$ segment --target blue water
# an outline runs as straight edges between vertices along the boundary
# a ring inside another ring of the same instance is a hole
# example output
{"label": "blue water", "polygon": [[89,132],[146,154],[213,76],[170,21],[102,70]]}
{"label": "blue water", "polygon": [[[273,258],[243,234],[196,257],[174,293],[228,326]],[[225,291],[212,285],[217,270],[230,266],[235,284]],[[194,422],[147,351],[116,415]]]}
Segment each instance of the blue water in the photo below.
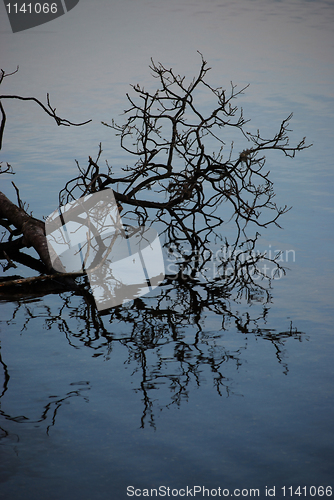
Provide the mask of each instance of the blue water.
{"label": "blue water", "polygon": [[[76,170],[75,159],[86,165],[88,155],[95,156],[102,140],[103,157],[118,170],[132,160],[118,148],[118,142],[100,122],[118,118],[127,105],[125,97],[131,83],[140,83],[151,89],[156,86],[148,67],[151,56],[191,79],[198,71],[200,49],[211,67],[211,84],[227,88],[231,79],[241,87],[250,82],[249,90],[236,101],[252,120],[249,127],[270,136],[293,110],[291,143],[305,136],[315,145],[292,160],[276,154],[267,158],[279,205],[294,206],[281,221],[283,229],[273,228],[261,232],[260,248],[284,251],[287,257],[288,276],[274,282],[269,303],[258,295],[251,305],[234,290],[229,297],[217,297],[203,305],[200,319],[189,305],[195,299],[192,290],[162,286],[143,299],[141,309],[130,305],[103,317],[96,316],[85,299],[70,292],[28,297],[18,296],[0,303],[0,394],[0,499],[129,499],[134,487],[144,496],[146,489],[170,488],[170,497],[188,488],[200,499],[205,491],[233,496],[236,488],[251,496],[250,489],[259,489],[262,499],[275,486],[275,498],[291,497],[321,498],[321,486],[334,488],[333,383],[333,187],[333,28],[334,6],[331,2],[218,1],[94,2],[82,0],[70,13],[48,24],[12,35],[3,4],[0,8],[0,66],[8,72],[20,65],[19,73],[3,81],[2,93],[15,92],[44,99],[47,91],[61,116],[76,121],[93,118],[93,123],[82,128],[59,128],[31,104],[6,103],[7,122],[1,160],[11,162],[16,176],[1,176],[1,190],[15,202],[13,179],[36,217],[48,216],[57,206],[58,192]],[[301,496],[290,494],[289,486],[304,488]],[[164,296],[161,315],[157,311],[157,298]],[[30,270],[18,268],[18,274],[30,276]],[[200,287],[194,290],[204,300],[206,295]],[[245,146],[237,139],[237,151]]]}

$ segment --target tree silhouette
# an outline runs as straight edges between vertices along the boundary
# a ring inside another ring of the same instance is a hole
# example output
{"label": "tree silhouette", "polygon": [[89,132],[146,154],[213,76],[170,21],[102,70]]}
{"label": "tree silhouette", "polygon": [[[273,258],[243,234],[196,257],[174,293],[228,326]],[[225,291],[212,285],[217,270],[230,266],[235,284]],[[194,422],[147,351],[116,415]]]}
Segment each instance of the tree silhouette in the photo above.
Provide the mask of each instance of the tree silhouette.
{"label": "tree silhouette", "polygon": [[[259,284],[255,281],[260,277],[268,277],[258,264],[264,260],[275,264],[277,272],[283,272],[277,260],[277,256],[272,257],[255,251],[260,229],[278,223],[279,218],[289,210],[288,206],[278,207],[274,200],[275,195],[269,171],[265,169],[267,152],[282,151],[286,157],[294,157],[296,152],[308,148],[304,138],[295,146],[290,145],[288,136],[291,114],[280,124],[278,132],[271,138],[265,139],[258,130],[256,134],[246,131],[247,121],[234,103],[247,87],[238,91],[232,83],[230,91],[211,86],[207,81],[208,65],[201,54],[201,62],[198,74],[190,83],[170,69],[153,62],[150,67],[159,85],[155,92],[149,92],[138,85],[132,85],[133,95],[127,94],[129,106],[125,111],[125,123],[107,125],[120,137],[120,146],[130,157],[129,166],[124,167],[121,175],[115,173],[113,167],[106,163],[105,168],[99,165],[102,151],[101,143],[96,160],[89,157],[87,169],[78,165],[78,176],[67,181],[59,196],[60,205],[111,187],[119,206],[124,224],[141,226],[156,224],[165,240],[169,257],[180,256],[177,260],[178,271],[173,277],[205,275],[208,262],[213,262],[213,243],[221,242],[224,251],[215,256],[215,279],[222,280],[225,286],[235,285],[250,289]],[[32,281],[49,279],[73,289],[77,286],[74,277],[54,273],[47,249],[43,223],[25,212],[17,187],[18,207],[0,192],[0,224],[6,229],[7,241],[0,242],[0,257],[7,260],[6,269],[14,265],[14,261],[23,262],[41,273],[41,277],[34,277]],[[234,152],[234,142],[227,143],[231,131],[240,136],[248,147],[239,152]],[[232,242],[223,237],[223,226],[229,222],[234,223],[235,233]],[[48,108],[37,102],[60,125],[71,125],[69,121],[58,118],[48,100]],[[26,246],[34,246],[40,259],[25,258],[20,250]],[[15,276],[0,286],[11,287],[22,284],[22,280]],[[203,105],[200,97],[204,91],[212,101],[212,106]],[[3,134],[5,115],[2,107],[2,130]],[[17,96],[0,96],[0,100],[7,98],[22,98]],[[3,168],[4,173],[10,173],[10,165]],[[5,75],[2,71],[1,83]]]}
{"label": "tree silhouette", "polygon": [[[234,103],[235,99],[243,93],[247,87],[238,91],[232,83],[230,91],[212,87],[205,79],[210,68],[202,57],[198,76],[187,85],[186,80],[161,64],[152,63],[150,67],[160,87],[154,92],[149,92],[138,85],[132,85],[133,95],[126,94],[130,107],[124,111],[125,123],[120,126],[113,121],[109,126],[119,136],[121,148],[129,155],[129,166],[123,168],[124,176],[114,175],[113,168],[108,165],[105,172],[99,165],[101,146],[96,160],[89,158],[87,170],[78,165],[79,175],[68,182],[60,194],[60,205],[84,195],[111,186],[122,211],[122,220],[141,224],[159,223],[164,227],[162,231],[168,246],[172,241],[185,256],[185,265],[191,265],[197,271],[203,269],[215,238],[222,239],[222,225],[228,220],[234,220],[236,231],[230,254],[241,248],[250,268],[256,261],[251,254],[259,235],[256,230],[278,223],[278,219],[290,209],[286,206],[278,207],[274,201],[275,193],[269,176],[270,172],[265,170],[266,159],[265,154],[270,151],[279,151],[290,157],[294,157],[296,152],[308,148],[304,138],[295,146],[290,146],[288,134],[291,114],[280,124],[279,131],[270,139],[263,138],[259,132],[252,134],[246,130],[247,121]],[[229,136],[231,131],[242,136],[248,147],[240,152],[234,152],[234,142],[227,144],[224,136]],[[211,108],[201,105],[200,97],[202,90],[213,100]],[[249,228],[255,228],[255,232],[248,234]]]}

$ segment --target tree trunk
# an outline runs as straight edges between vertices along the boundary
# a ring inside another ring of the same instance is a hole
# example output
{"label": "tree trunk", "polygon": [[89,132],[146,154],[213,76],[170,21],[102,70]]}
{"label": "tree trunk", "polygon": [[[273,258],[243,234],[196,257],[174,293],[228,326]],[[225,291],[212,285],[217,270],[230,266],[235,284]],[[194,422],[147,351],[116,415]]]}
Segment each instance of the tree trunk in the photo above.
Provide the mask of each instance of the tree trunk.
{"label": "tree trunk", "polygon": [[16,229],[21,232],[23,236],[22,241],[22,246],[28,247],[32,247],[36,250],[45,266],[46,266],[47,272],[52,272],[52,266],[49,254],[47,242],[45,235],[45,223],[29,215],[21,208],[20,208],[13,203],[0,191],[0,217],[8,220],[9,224],[15,226]]}

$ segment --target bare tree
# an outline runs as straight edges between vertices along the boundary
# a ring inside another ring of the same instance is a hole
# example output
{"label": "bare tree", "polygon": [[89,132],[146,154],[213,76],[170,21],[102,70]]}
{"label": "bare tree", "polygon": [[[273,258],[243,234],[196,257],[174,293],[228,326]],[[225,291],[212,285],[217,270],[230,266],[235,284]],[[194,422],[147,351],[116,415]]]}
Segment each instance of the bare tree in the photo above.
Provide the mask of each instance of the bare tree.
{"label": "bare tree", "polygon": [[[124,125],[119,125],[114,122],[105,125],[112,128],[120,138],[121,148],[133,158],[133,165],[122,168],[125,175],[117,176],[108,164],[105,172],[100,166],[101,146],[95,161],[89,156],[88,169],[83,169],[78,165],[79,175],[68,182],[60,194],[60,205],[86,194],[111,186],[122,209],[122,220],[137,221],[142,225],[159,221],[164,227],[167,245],[173,242],[185,255],[184,266],[192,265],[195,273],[203,268],[211,251],[213,238],[222,239],[222,224],[229,219],[234,221],[237,231],[232,247],[230,263],[238,267],[241,262],[240,258],[236,260],[237,249],[242,247],[249,267],[256,264],[253,251],[259,235],[257,230],[278,223],[278,219],[290,209],[286,206],[280,207],[275,204],[273,184],[269,177],[270,172],[265,170],[266,152],[275,150],[283,152],[285,156],[294,157],[296,152],[308,148],[304,138],[295,146],[289,145],[288,128],[292,113],[280,124],[279,131],[270,139],[263,138],[259,131],[255,134],[247,132],[243,112],[234,105],[235,99],[243,93],[247,87],[237,90],[233,83],[229,92],[221,88],[214,88],[208,83],[206,78],[209,68],[201,55],[201,64],[198,76],[187,85],[186,80],[161,64],[152,63],[150,67],[160,87],[152,93],[137,85],[132,86],[135,95],[126,94],[130,107],[123,112],[126,118]],[[248,147],[239,153],[234,153],[234,142],[227,144],[224,138],[232,130],[247,141]],[[204,90],[213,100],[213,107],[202,110],[201,102],[196,102],[199,92]],[[250,227],[255,228],[252,235],[247,233]]]}
{"label": "bare tree", "polygon": [[[219,261],[220,277],[228,284],[240,282],[249,287],[254,285],[253,276],[263,274],[256,264],[262,259],[276,260],[254,252],[259,235],[258,230],[273,224],[279,225],[278,220],[290,207],[278,207],[274,200],[275,195],[269,171],[265,170],[267,151],[279,151],[289,157],[294,157],[296,152],[308,148],[304,138],[296,145],[290,146],[288,134],[291,114],[280,124],[278,132],[271,138],[265,139],[258,130],[256,134],[247,131],[243,110],[234,105],[235,99],[243,93],[247,87],[238,90],[232,83],[230,91],[213,87],[207,82],[208,65],[202,56],[198,75],[189,83],[174,71],[152,61],[150,68],[158,82],[158,89],[151,93],[138,85],[132,85],[133,95],[126,94],[130,106],[125,111],[125,124],[119,125],[113,121],[109,126],[119,136],[121,148],[130,156],[129,166],[124,167],[122,175],[115,175],[112,166],[100,167],[101,145],[96,159],[89,158],[87,168],[83,168],[77,163],[79,174],[68,182],[60,193],[59,202],[63,205],[82,196],[112,187],[122,215],[123,223],[145,225],[158,224],[167,246],[172,250],[171,244],[184,257],[180,267],[182,272],[189,269],[192,277],[203,271],[212,253],[212,242],[217,239],[230,249],[228,256]],[[235,223],[236,234],[232,243],[222,239],[222,224],[231,220]],[[240,152],[234,152],[234,142],[226,142],[230,130],[234,132],[247,142],[248,147]],[[203,90],[214,102],[210,110],[197,99]],[[23,231],[7,214],[2,213],[4,227],[15,226],[17,232]],[[70,124],[56,116],[49,104],[49,111],[45,110],[55,118],[58,124]],[[39,253],[47,273],[51,273],[49,262]],[[11,242],[11,246],[16,245],[16,240]]]}
{"label": "bare tree", "polygon": [[[158,82],[157,92],[149,92],[137,85],[132,87],[133,95],[127,95],[129,107],[125,112],[125,124],[119,125],[114,122],[107,126],[119,135],[121,147],[131,158],[121,175],[115,174],[111,165],[101,166],[102,145],[94,161],[90,156],[86,169],[78,165],[78,175],[67,182],[59,197],[59,204],[63,205],[80,197],[112,187],[122,215],[123,223],[144,225],[157,224],[161,229],[171,256],[180,255],[181,259],[174,259],[178,271],[168,275],[153,297],[134,301],[106,312],[108,320],[98,313],[85,276],[77,277],[54,273],[45,250],[44,223],[28,214],[16,187],[17,206],[0,192],[0,223],[7,234],[0,244],[0,258],[5,260],[7,269],[19,261],[41,274],[28,280],[15,276],[0,283],[0,297],[18,302],[12,317],[15,318],[19,309],[25,309],[23,329],[37,316],[33,304],[22,302],[22,297],[36,297],[49,293],[60,293],[62,305],[53,312],[45,303],[45,327],[57,326],[72,346],[82,345],[107,358],[115,343],[124,346],[128,353],[128,364],[136,378],[136,389],[142,397],[141,427],[148,423],[154,427],[156,409],[177,405],[188,398],[192,386],[200,386],[202,370],[206,369],[219,396],[233,394],[233,382],[228,374],[230,365],[240,368],[242,361],[241,350],[225,347],[216,334],[212,337],[202,327],[206,314],[218,314],[222,332],[232,327],[245,339],[243,349],[247,349],[247,335],[253,335],[272,344],[277,360],[286,375],[288,370],[285,354],[285,343],[290,338],[301,341],[305,335],[291,325],[287,331],[279,332],[267,326],[269,292],[253,278],[264,273],[257,266],[262,258],[275,263],[275,258],[254,252],[260,229],[278,223],[280,217],[290,209],[286,206],[280,207],[275,204],[273,185],[265,168],[267,151],[282,151],[285,156],[294,157],[296,152],[308,148],[304,139],[294,146],[290,146],[288,137],[290,116],[282,122],[277,133],[269,139],[247,132],[243,112],[234,105],[235,99],[245,91],[246,87],[238,91],[232,83],[230,91],[212,87],[207,81],[208,66],[202,56],[198,76],[189,83],[174,71],[152,61],[151,69]],[[214,280],[201,282],[196,278],[211,258],[212,243],[216,239],[231,250],[218,263],[221,274]],[[80,390],[72,390],[45,404],[35,425],[45,422],[49,431],[63,402],[81,394]],[[245,292],[247,301],[260,304],[261,312],[252,316],[249,310],[240,314],[233,298]],[[223,223],[232,220],[236,229],[236,237],[229,244],[222,236]],[[229,131],[239,134],[248,147],[236,153],[234,143],[228,142]],[[210,111],[197,100],[203,90],[215,101]],[[156,390],[163,382],[168,390],[168,396],[157,403]],[[106,326],[107,322],[122,322],[123,330],[120,336]],[[59,124],[71,124],[57,117],[48,100],[48,108],[41,106]],[[38,259],[19,251],[32,244],[38,253]],[[6,363],[0,359],[5,374],[2,395],[6,391],[9,379]],[[5,419],[18,422],[18,416],[3,413]],[[1,106],[2,118],[1,139],[4,131],[5,114]],[[4,174],[11,174],[10,164],[1,169]],[[187,327],[191,335],[183,334]],[[0,96],[5,99],[19,96]]]}

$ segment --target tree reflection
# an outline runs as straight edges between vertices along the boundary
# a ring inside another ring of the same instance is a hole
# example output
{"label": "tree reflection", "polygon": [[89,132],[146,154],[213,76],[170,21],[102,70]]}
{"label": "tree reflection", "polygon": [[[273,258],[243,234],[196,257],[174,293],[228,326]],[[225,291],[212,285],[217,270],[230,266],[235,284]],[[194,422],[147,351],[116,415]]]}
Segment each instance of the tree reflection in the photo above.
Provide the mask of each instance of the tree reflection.
{"label": "tree reflection", "polygon": [[[206,282],[178,277],[168,277],[155,293],[111,309],[102,316],[98,313],[87,280],[83,277],[78,283],[77,290],[60,292],[61,306],[52,307],[48,305],[19,299],[13,313],[13,319],[23,317],[21,330],[32,328],[35,320],[44,316],[45,329],[57,328],[65,336],[70,347],[77,349],[90,349],[94,358],[102,356],[108,361],[113,358],[113,349],[118,345],[125,349],[125,368],[129,369],[135,386],[134,390],[141,395],[142,407],[139,426],[149,425],[155,428],[157,411],[174,405],[179,406],[190,398],[190,392],[210,380],[219,397],[236,395],[232,373],[242,368],[250,336],[269,342],[274,346],[277,361],[282,367],[282,373],[288,374],[286,343],[289,338],[303,341],[305,334],[293,327],[292,322],[286,331],[278,332],[267,325],[271,299],[269,290],[261,287],[247,287],[240,284],[236,294],[235,286],[229,287],[220,283]],[[40,423],[47,422],[47,433],[55,423],[58,411],[64,403],[77,396],[87,397],[82,391],[90,388],[88,380],[83,386],[69,391],[61,397],[51,397],[40,412],[40,418],[34,421]],[[1,411],[3,418],[18,422],[31,423],[25,416],[9,415]],[[6,374],[2,395],[7,391],[10,375],[2,362]],[[208,330],[211,321],[214,327]],[[37,289],[34,293],[36,299]]]}
{"label": "tree reflection", "polygon": [[[75,255],[81,255],[81,237],[76,241],[73,234],[87,235],[87,251],[95,246],[96,254],[101,256],[104,242],[100,238],[105,224],[120,225],[120,212],[124,228],[156,225],[172,265],[160,286],[142,298],[135,294],[137,298],[99,314],[86,275],[80,276],[70,267],[65,274],[51,260],[45,233],[45,224],[27,213],[16,186],[18,207],[0,192],[0,224],[3,228],[3,239],[0,243],[0,259],[5,260],[4,271],[15,268],[18,262],[42,274],[28,278],[12,276],[0,281],[0,298],[17,304],[10,321],[22,321],[21,329],[33,329],[43,321],[46,329],[58,329],[66,338],[71,348],[91,350],[93,357],[112,358],[114,346],[124,348],[125,362],[142,400],[141,425],[155,426],[156,410],[180,405],[189,399],[191,390],[210,380],[219,397],[235,394],[232,372],[241,368],[250,335],[274,345],[276,358],[284,373],[288,373],[285,351],[287,338],[302,340],[304,334],[292,327],[282,333],[268,327],[270,292],[259,280],[284,275],[279,256],[257,252],[261,229],[276,225],[289,206],[278,207],[265,155],[270,152],[279,152],[292,159],[298,152],[308,148],[304,138],[294,145],[289,142],[289,124],[292,114],[283,120],[274,136],[268,138],[246,129],[248,121],[233,103],[247,87],[239,91],[232,83],[230,91],[211,86],[207,78],[209,67],[200,53],[200,67],[196,77],[190,82],[161,64],[152,63],[151,70],[158,83],[158,90],[149,92],[139,85],[132,86],[132,95],[127,95],[128,105],[124,123],[107,125],[119,136],[121,149],[128,155],[120,171],[107,162],[101,167],[101,144],[95,161],[89,156],[87,167],[78,166],[77,176],[67,181],[59,196],[59,208],[49,219],[50,224],[57,222],[52,244],[61,246],[57,229],[64,226],[64,206],[71,207],[73,221],[79,222],[72,229]],[[61,406],[75,396],[83,395],[81,387],[46,401],[35,423],[48,422],[48,431],[54,425]],[[111,187],[116,202],[100,213],[91,203],[98,195],[104,198]],[[60,124],[71,124],[57,116],[34,98],[27,98],[36,102]],[[103,273],[103,293],[114,299],[114,285],[109,290]],[[1,413],[7,419],[26,422],[28,417]],[[38,252],[39,260],[20,250],[31,246]],[[55,293],[55,306],[40,298]],[[88,203],[89,211],[78,211],[84,197]],[[200,98],[203,90],[208,94],[208,109]],[[10,165],[3,166],[0,174],[11,174]],[[4,394],[10,382],[8,370],[4,380]],[[86,257],[81,261],[79,268],[88,270]],[[212,257],[213,246],[221,244],[222,248]],[[19,96],[2,95],[2,99],[23,99]],[[1,105],[3,127],[6,113]],[[236,133],[235,141],[230,142],[231,132]],[[91,211],[99,216],[83,217]],[[98,264],[91,254],[93,269]],[[113,234],[107,248],[113,248]],[[213,267],[209,280],[207,266]],[[157,276],[147,274],[145,281]],[[268,265],[274,268],[267,276]],[[146,235],[151,247],[153,240]],[[7,75],[3,71],[0,81]]]}

